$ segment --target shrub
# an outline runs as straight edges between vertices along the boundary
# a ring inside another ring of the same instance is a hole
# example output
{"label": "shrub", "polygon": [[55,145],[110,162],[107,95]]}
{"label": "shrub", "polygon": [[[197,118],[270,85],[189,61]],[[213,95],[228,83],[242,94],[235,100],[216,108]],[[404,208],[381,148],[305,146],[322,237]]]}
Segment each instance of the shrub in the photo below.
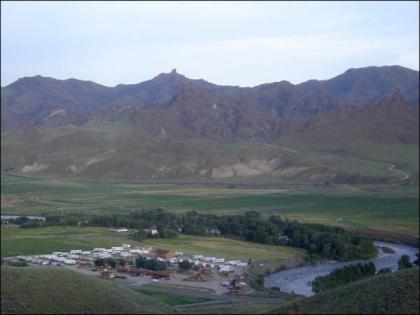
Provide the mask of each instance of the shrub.
{"label": "shrub", "polygon": [[184,260],[179,263],[179,268],[182,270],[187,270],[191,269],[192,265],[188,260]]}
{"label": "shrub", "polygon": [[390,273],[391,271],[391,269],[389,268],[382,268],[384,269],[380,269],[377,274],[381,274]]}
{"label": "shrub", "polygon": [[137,268],[142,268],[144,267],[146,262],[146,258],[142,257],[140,257],[136,259],[135,264]]}
{"label": "shrub", "polygon": [[402,255],[398,262],[399,270],[400,270],[413,267],[412,262],[411,264],[410,259],[408,255]]}

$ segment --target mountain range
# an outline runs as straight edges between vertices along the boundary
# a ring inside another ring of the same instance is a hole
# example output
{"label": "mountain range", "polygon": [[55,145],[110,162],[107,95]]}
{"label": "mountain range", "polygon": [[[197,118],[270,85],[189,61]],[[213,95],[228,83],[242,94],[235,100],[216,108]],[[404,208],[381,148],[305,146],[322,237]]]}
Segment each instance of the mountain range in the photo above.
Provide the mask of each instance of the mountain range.
{"label": "mountain range", "polygon": [[[152,179],[197,179],[221,179],[243,177],[314,181],[371,182],[391,181],[408,177],[418,182],[418,156],[419,72],[399,66],[353,68],[329,80],[312,80],[296,85],[283,81],[259,85],[254,87],[221,86],[202,80],[189,79],[173,70],[141,83],[108,87],[91,82],[72,79],[60,80],[38,76],[23,78],[1,89],[2,169],[12,169],[24,172],[70,173],[74,175],[99,178]],[[351,159],[359,166],[345,167],[343,159]]]}

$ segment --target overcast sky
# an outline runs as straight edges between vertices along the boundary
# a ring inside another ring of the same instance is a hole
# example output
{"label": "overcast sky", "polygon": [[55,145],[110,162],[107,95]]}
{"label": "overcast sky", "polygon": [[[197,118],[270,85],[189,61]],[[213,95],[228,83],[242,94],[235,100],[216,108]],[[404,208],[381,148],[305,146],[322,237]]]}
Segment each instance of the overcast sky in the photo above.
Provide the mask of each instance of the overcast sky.
{"label": "overcast sky", "polygon": [[195,79],[202,78],[218,84],[252,86],[268,82],[287,80],[293,83],[299,83],[311,79],[328,79],[343,72],[349,68],[376,65],[399,65],[419,70],[419,2],[215,2],[5,2],[1,2],[1,85],[6,85],[21,77],[39,75],[61,79],[74,78],[93,81],[109,86],[125,83],[135,83],[147,80],[162,72],[168,72],[175,68],[178,72]]}

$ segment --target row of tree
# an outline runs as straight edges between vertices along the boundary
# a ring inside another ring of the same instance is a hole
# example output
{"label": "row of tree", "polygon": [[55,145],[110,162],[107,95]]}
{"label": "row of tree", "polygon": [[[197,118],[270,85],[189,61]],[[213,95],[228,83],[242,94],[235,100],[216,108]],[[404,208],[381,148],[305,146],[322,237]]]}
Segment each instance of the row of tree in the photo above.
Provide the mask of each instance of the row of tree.
{"label": "row of tree", "polygon": [[153,210],[140,210],[125,214],[105,214],[88,217],[84,216],[76,218],[74,214],[70,220],[64,216],[47,216],[45,224],[66,225],[70,222],[81,226],[97,226],[118,228],[123,227],[137,229],[136,239],[141,240],[148,236],[143,230],[152,225],[156,226],[159,232],[158,237],[176,237],[178,233],[193,235],[223,235],[227,237],[264,244],[287,245],[306,249],[315,257],[320,257],[337,260],[365,259],[375,256],[377,252],[372,240],[357,236],[339,227],[333,227],[317,224],[305,224],[294,221],[285,220],[278,216],[262,217],[259,212],[253,211],[238,215],[220,215],[204,214],[193,211],[181,214],[177,214],[159,209]]}

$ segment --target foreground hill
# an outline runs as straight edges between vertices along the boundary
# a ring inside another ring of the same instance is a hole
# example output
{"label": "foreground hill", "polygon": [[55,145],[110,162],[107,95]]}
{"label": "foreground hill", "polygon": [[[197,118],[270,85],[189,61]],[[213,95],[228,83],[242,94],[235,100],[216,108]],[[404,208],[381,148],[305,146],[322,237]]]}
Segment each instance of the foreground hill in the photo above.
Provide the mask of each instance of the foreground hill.
{"label": "foreground hill", "polygon": [[304,299],[280,308],[272,312],[274,314],[419,314],[419,268],[412,268],[390,274],[385,274],[362,280],[346,286],[324,292],[312,297]]}
{"label": "foreground hill", "polygon": [[46,269],[1,266],[1,314],[79,314],[83,313],[106,314],[147,314],[154,313],[159,314],[172,312],[169,307],[151,298],[144,295],[99,279],[89,278],[67,270],[50,268]]}

